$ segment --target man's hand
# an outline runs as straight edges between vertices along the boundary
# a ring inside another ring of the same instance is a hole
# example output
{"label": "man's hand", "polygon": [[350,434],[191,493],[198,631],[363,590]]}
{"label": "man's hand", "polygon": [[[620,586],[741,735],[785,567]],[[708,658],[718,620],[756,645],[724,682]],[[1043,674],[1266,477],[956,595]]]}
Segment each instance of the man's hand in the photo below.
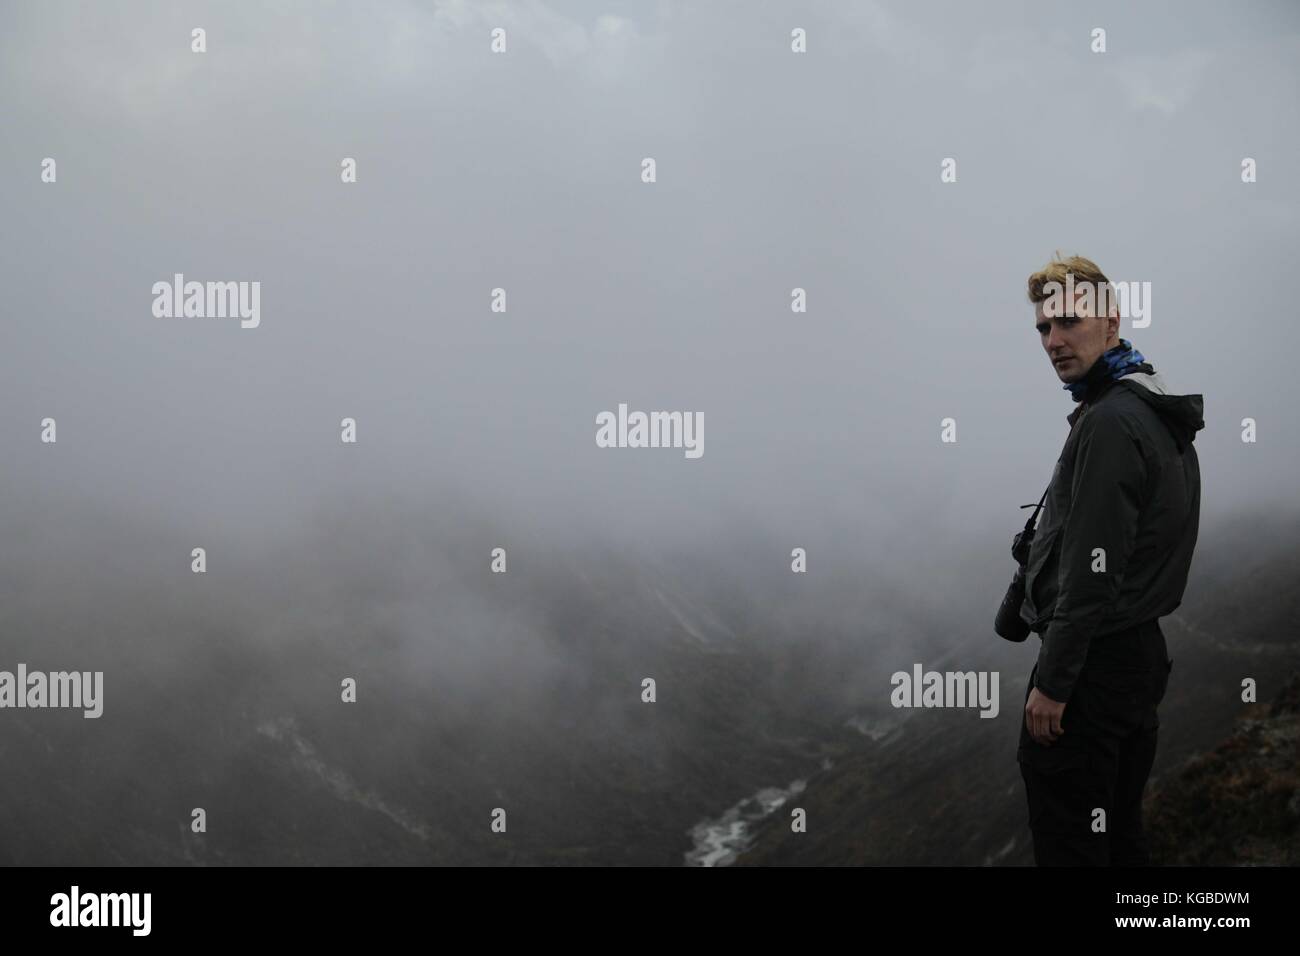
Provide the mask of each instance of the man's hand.
{"label": "man's hand", "polygon": [[1048,746],[1063,733],[1062,718],[1067,703],[1057,702],[1043,694],[1036,687],[1031,690],[1024,709],[1026,726],[1031,736],[1037,743]]}

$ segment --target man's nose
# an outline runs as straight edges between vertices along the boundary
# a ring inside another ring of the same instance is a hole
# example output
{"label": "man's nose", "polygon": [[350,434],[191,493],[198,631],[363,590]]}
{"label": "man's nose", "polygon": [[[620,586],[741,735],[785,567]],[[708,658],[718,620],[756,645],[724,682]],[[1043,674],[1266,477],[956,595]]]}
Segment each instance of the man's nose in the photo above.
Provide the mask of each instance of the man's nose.
{"label": "man's nose", "polygon": [[1053,323],[1046,344],[1046,348],[1049,352],[1053,352],[1059,349],[1064,343],[1063,337],[1061,337],[1059,327]]}

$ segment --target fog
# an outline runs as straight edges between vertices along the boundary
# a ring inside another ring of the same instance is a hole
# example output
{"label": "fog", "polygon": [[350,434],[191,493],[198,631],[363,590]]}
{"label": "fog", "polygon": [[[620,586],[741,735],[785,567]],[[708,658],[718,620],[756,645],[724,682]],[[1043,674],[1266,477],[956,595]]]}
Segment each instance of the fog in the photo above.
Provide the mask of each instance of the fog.
{"label": "fog", "polygon": [[[558,688],[607,702],[599,663],[554,636],[606,610],[632,686],[657,659],[620,615],[620,594],[672,581],[690,625],[792,648],[841,673],[846,685],[908,665],[920,633],[940,647],[992,641],[992,616],[1011,572],[1010,541],[1048,481],[1074,406],[1041,350],[1024,284],[1056,252],[1089,256],[1114,280],[1152,283],[1151,326],[1120,328],[1176,391],[1204,394],[1202,528],[1228,527],[1241,516],[1296,512],[1297,431],[1292,361],[1300,346],[1288,285],[1300,239],[1296,89],[1300,12],[1293,4],[1071,3],[283,3],[0,3],[1,426],[8,655],[65,650],[50,666],[114,666],[198,680],[189,648],[229,647],[232,659],[274,646],[288,663],[326,647],[419,686],[423,676],[472,714],[488,699],[520,713]],[[701,413],[705,452],[597,447],[596,416],[619,407]],[[186,280],[261,282],[261,322],[153,315],[153,283]],[[585,575],[598,585],[566,626],[555,608]],[[337,700],[337,673],[319,685],[291,693]],[[794,547],[808,549],[808,576],[788,572]],[[207,575],[189,570],[194,547],[207,548]],[[1241,183],[1242,158],[1258,161],[1258,183]],[[496,547],[509,554],[505,576],[488,572]],[[1106,28],[1108,51],[1089,51],[1092,28]],[[793,28],[807,30],[808,53],[790,52]],[[939,182],[944,158],[957,159],[957,182]],[[340,182],[343,158],[356,159],[357,183]],[[1242,419],[1258,421],[1258,442],[1241,441]],[[807,313],[791,312],[793,288],[807,290]],[[207,52],[190,52],[193,28],[206,29]],[[494,27],[506,30],[507,53],[490,52]],[[40,441],[44,418],[57,420],[57,443]],[[342,419],[356,419],[356,443],[340,441]],[[657,182],[641,182],[643,158],[655,158]],[[41,182],[44,158],[57,160],[57,182]],[[507,311],[491,311],[493,289],[506,289]],[[957,442],[939,440],[947,417],[956,420]],[[605,709],[613,727],[633,712]]]}

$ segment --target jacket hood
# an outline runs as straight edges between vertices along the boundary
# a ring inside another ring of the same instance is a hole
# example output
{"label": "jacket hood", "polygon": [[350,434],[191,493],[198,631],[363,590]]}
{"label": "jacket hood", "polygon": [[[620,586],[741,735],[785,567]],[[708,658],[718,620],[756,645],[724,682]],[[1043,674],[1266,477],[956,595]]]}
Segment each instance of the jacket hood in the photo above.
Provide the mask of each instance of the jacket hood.
{"label": "jacket hood", "polygon": [[1159,414],[1175,439],[1180,453],[1194,440],[1196,432],[1204,428],[1203,409],[1203,394],[1171,395],[1158,372],[1134,372],[1117,380],[1116,385],[1127,384],[1130,391],[1138,395]]}

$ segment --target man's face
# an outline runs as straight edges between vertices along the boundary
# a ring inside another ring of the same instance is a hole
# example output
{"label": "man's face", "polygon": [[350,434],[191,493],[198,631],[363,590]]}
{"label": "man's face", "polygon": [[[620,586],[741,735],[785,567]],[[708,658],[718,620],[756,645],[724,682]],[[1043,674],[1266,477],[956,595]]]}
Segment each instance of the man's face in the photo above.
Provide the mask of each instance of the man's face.
{"label": "man's face", "polygon": [[1044,316],[1046,301],[1035,303],[1035,323],[1043,346],[1061,382],[1069,384],[1081,379],[1108,347],[1118,343],[1112,340],[1117,334],[1119,323],[1118,314],[1100,320],[1088,312],[1081,298],[1076,297],[1075,314],[1052,317]]}

